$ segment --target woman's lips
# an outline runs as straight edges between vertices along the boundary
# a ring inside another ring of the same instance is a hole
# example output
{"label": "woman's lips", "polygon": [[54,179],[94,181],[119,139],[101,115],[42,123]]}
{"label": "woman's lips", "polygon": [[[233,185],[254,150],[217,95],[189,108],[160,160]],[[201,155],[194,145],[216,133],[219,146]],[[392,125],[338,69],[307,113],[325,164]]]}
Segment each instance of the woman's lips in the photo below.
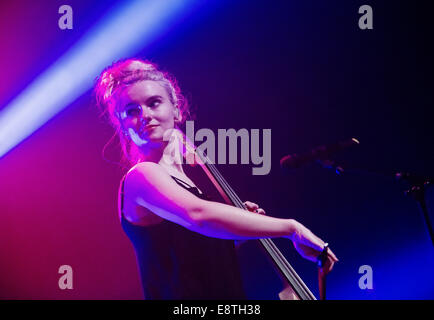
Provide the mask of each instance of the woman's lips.
{"label": "woman's lips", "polygon": [[159,125],[148,125],[144,127],[143,127],[141,131],[144,132],[148,132],[152,130]]}

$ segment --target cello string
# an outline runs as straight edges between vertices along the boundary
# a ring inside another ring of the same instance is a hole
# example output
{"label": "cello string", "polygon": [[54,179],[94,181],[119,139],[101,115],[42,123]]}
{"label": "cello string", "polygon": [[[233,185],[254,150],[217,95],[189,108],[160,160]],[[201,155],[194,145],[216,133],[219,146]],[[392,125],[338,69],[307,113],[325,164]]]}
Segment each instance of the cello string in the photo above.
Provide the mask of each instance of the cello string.
{"label": "cello string", "polygon": [[276,255],[275,260],[277,264],[280,260],[280,263],[284,266],[280,268],[282,273],[298,296],[303,300],[314,300],[315,298],[306,290],[305,285],[302,280],[301,280],[282,254],[275,245],[270,239],[260,239],[261,243],[267,248],[272,251]]}
{"label": "cello string", "polygon": [[306,298],[307,297],[314,300],[316,299],[309,289],[303,281],[298,275],[277,247],[271,239],[260,239],[264,241],[263,243],[269,246],[271,251],[272,250],[276,252],[275,253],[279,260],[283,261],[282,262],[285,266],[287,271],[291,276],[291,278],[295,279],[296,285],[298,289],[297,291],[295,287],[294,289],[300,297],[299,291],[300,292],[301,290]]}
{"label": "cello string", "polygon": [[[281,271],[293,288],[299,297],[306,300],[312,299],[316,300],[315,296],[311,292],[286,259],[271,239],[267,238],[259,239],[259,240],[265,249],[273,259],[274,262],[280,267]],[[234,204],[240,208],[246,209],[242,201],[224,178],[216,167],[208,157],[199,152],[197,153],[204,164],[212,173],[215,178],[222,186],[227,195]],[[284,268],[282,267],[286,267],[286,273]]]}
{"label": "cello string", "polygon": [[211,171],[217,175],[217,179],[224,185],[224,189],[226,190],[234,205],[240,208],[245,209],[246,209],[245,205],[235,192],[227,182],[216,169],[214,165],[210,165],[209,167]]}
{"label": "cello string", "polygon": [[[275,259],[273,260],[279,260],[281,265],[283,264],[285,266],[289,273],[295,281],[290,282],[298,288],[293,288],[297,293],[300,297],[300,291],[303,291],[304,298],[312,298],[313,295],[286,259],[271,239],[263,238],[265,239],[259,239],[267,251],[273,258],[274,255]],[[219,182],[219,183],[223,184],[225,189],[230,195],[227,196],[231,198],[231,201],[236,202],[244,208],[244,203],[243,205],[240,199],[218,170],[208,157],[203,155],[206,164],[208,164],[206,167],[211,171]],[[288,278],[288,275],[285,276]]]}
{"label": "cello string", "polygon": [[193,151],[192,153],[196,156],[197,154],[205,167],[207,169],[211,172],[213,176],[218,182],[222,187],[224,191],[234,206],[241,208],[246,209],[244,205],[235,192],[222,176],[208,156],[203,153],[198,147],[194,146],[194,144],[189,141],[185,135],[183,135],[183,143],[186,148],[190,147]]}
{"label": "cello string", "polygon": [[245,207],[241,200],[237,195],[230,185],[227,182],[224,178],[219,171],[208,157],[208,156],[203,155],[200,151],[199,155],[207,168],[209,169],[220,183],[224,185],[224,189],[231,200],[235,206],[245,209]]}
{"label": "cello string", "polygon": [[[315,299],[315,298],[308,288],[289,263],[275,244],[271,239],[266,238],[262,239],[259,239],[262,244],[266,246],[270,255],[276,259],[280,260],[283,265],[285,266],[289,273],[295,281],[292,281],[296,288],[294,288],[298,294],[298,295],[303,294],[306,298]],[[206,160],[208,164],[208,168],[212,171],[217,180],[225,186],[227,191],[229,191],[232,202],[237,202],[243,208],[245,208],[241,200],[232,188],[224,178],[214,164],[210,160],[207,156],[205,160]],[[300,293],[301,290],[304,293]]]}

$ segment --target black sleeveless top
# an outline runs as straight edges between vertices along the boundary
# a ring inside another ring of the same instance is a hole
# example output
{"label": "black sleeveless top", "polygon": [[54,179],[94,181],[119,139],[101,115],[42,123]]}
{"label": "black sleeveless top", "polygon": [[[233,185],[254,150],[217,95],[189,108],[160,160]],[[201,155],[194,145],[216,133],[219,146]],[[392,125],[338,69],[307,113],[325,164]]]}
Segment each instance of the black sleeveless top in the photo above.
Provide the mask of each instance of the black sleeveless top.
{"label": "black sleeveless top", "polygon": [[[123,209],[124,178],[123,177],[121,191],[122,228],[134,246],[143,292],[146,299],[190,299],[194,300],[205,299],[211,300],[224,299],[246,299],[242,283],[240,271],[233,241],[208,237],[189,230],[171,221],[165,220],[155,225],[147,226],[139,226],[131,224],[124,216]],[[178,184],[202,199],[209,199],[206,195],[200,192],[196,187],[192,187],[180,179],[172,177]]]}

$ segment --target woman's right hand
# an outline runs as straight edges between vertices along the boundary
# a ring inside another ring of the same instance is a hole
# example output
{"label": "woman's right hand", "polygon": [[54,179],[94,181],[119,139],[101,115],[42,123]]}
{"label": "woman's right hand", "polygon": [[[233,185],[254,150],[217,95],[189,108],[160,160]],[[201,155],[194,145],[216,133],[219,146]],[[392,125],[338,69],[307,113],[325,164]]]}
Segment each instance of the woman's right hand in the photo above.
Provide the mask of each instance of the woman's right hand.
{"label": "woman's right hand", "polygon": [[[292,241],[297,252],[304,258],[314,262],[317,262],[318,257],[324,248],[325,242],[311,232],[310,230],[300,223],[292,219],[291,220],[293,227],[293,231],[290,237],[289,237]],[[335,255],[329,248],[327,260],[324,266],[324,270],[326,274],[332,270],[334,263],[338,261],[337,257]]]}

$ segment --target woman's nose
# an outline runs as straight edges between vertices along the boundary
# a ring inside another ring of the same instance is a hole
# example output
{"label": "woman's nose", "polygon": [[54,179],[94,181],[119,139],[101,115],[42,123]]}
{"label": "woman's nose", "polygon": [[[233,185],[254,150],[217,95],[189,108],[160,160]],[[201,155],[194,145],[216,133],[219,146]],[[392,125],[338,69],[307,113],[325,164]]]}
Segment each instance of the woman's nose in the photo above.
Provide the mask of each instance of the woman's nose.
{"label": "woman's nose", "polygon": [[142,121],[143,119],[148,122],[152,117],[152,111],[148,109],[150,108],[145,107],[143,108],[142,109]]}

